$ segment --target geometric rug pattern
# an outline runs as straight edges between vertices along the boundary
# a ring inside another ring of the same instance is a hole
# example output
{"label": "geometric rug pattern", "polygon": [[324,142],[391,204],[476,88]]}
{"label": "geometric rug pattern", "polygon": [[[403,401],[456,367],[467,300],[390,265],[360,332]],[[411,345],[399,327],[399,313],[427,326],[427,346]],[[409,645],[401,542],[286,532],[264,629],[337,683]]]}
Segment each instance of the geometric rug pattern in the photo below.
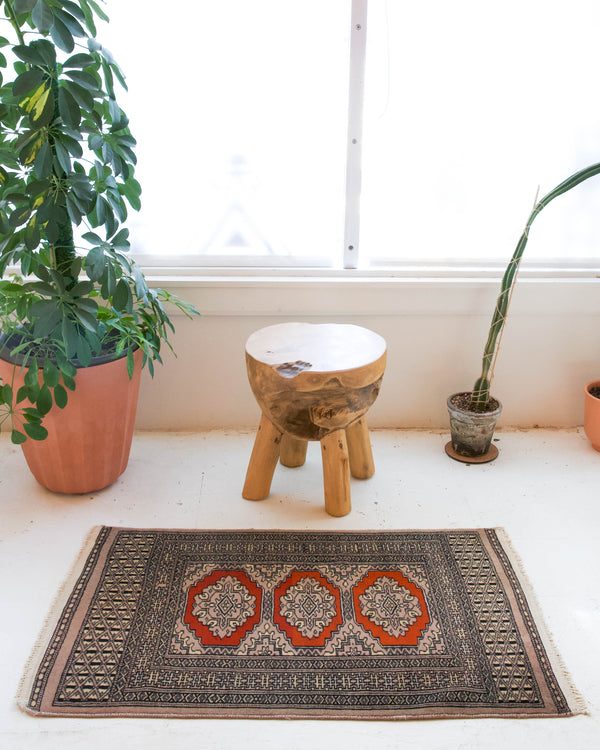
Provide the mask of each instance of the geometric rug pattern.
{"label": "geometric rug pattern", "polygon": [[106,527],[95,529],[53,614],[23,683],[19,705],[37,716],[85,716],[390,719],[462,717],[541,717],[574,715],[583,709],[553,651],[505,534],[499,529],[378,532],[210,531],[123,529]]}

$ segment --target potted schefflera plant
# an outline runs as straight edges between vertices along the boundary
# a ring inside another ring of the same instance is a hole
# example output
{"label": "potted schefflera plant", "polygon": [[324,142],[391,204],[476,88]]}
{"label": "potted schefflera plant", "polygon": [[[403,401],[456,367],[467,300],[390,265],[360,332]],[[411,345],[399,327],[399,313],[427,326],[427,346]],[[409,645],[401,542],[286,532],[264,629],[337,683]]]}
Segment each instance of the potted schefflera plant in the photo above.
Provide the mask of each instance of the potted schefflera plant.
{"label": "potted schefflera plant", "polygon": [[492,443],[496,423],[502,409],[501,403],[490,394],[494,369],[513,291],[516,281],[521,260],[528,240],[531,227],[536,217],[551,201],[592,177],[600,173],[600,163],[596,163],[573,174],[536,202],[501,281],[501,285],[483,353],[481,373],[474,384],[472,391],[457,393],[448,398],[447,403],[450,419],[451,441],[446,444],[446,453],[454,459],[468,463],[483,463],[497,458],[498,450]]}
{"label": "potted schefflera plant", "polygon": [[115,481],[127,466],[142,365],[147,365],[151,374],[172,326],[164,305],[170,302],[189,316],[195,313],[192,307],[165,291],[149,289],[140,269],[129,255],[128,229],[123,226],[129,208],[140,208],[140,187],[134,176],[135,144],[126,116],[116,100],[115,86],[126,82],[112,55],[96,39],[96,23],[108,20],[95,0],[1,0],[0,82],[0,427],[9,429],[13,444],[20,444],[35,478],[51,490],[70,493],[93,492]]}

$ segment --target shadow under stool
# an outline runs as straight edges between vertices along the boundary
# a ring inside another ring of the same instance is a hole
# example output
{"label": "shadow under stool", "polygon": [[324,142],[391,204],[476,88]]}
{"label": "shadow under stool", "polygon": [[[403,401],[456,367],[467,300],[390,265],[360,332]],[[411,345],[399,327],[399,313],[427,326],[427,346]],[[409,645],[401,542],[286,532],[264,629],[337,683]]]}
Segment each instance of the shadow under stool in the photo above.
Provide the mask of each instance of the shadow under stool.
{"label": "shadow under stool", "polygon": [[374,464],[365,415],[378,396],[386,362],[386,342],[381,336],[365,328],[344,324],[285,323],[260,329],[251,335],[246,344],[246,362],[249,382],[262,413],[243,488],[243,498],[260,501],[268,496],[278,459],[284,466],[296,467],[304,464],[308,440],[320,441],[322,455],[325,510],[333,516],[343,516],[351,511],[350,476],[363,479],[374,475]]}

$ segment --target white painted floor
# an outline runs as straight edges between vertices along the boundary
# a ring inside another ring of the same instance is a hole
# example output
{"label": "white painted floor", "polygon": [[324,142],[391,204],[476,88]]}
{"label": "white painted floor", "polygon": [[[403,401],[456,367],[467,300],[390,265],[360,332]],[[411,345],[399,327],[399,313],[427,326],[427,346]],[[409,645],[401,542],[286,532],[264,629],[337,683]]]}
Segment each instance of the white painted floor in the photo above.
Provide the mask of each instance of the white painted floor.
{"label": "white painted floor", "polygon": [[[353,512],[339,520],[323,512],[319,446],[311,443],[306,466],[299,469],[277,468],[270,498],[256,503],[241,499],[241,490],[253,439],[252,434],[217,431],[190,435],[139,433],[135,436],[129,468],[114,486],[88,497],[55,496],[38,486],[28,473],[19,449],[0,437],[0,746],[3,750],[137,748],[235,748],[270,750],[350,748],[489,749],[494,748],[600,749],[600,503],[599,499],[600,455],[591,448],[581,431],[534,430],[499,433],[500,458],[486,466],[468,466],[450,460],[442,450],[448,436],[429,432],[374,431],[372,437],[377,472],[370,481],[352,481]],[[503,526],[511,537],[535,591],[556,644],[590,710],[590,715],[564,719],[371,722],[73,719],[38,719],[19,712],[13,696],[42,622],[89,529],[100,524],[162,528],[367,529],[411,529]]]}

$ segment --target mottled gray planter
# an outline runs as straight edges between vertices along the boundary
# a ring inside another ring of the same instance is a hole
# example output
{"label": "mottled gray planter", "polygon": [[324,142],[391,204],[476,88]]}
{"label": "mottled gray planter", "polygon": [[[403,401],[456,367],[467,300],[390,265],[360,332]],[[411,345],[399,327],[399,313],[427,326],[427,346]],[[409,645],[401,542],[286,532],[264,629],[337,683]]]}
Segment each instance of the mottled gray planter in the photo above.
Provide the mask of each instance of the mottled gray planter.
{"label": "mottled gray planter", "polygon": [[447,398],[447,405],[450,417],[451,443],[456,458],[462,457],[476,459],[488,455],[497,420],[502,410],[502,406],[498,401],[498,407],[492,411],[480,413],[465,410],[453,404],[453,398],[465,394],[457,393]]}

